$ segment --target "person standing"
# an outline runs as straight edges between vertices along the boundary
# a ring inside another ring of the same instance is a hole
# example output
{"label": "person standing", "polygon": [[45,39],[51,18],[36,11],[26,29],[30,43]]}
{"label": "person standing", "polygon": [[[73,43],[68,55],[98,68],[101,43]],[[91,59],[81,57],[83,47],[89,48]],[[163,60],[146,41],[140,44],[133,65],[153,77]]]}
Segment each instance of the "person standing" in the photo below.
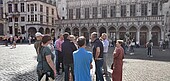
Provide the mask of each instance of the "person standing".
{"label": "person standing", "polygon": [[63,59],[62,48],[62,44],[64,41],[63,34],[60,34],[59,38],[57,39],[55,43],[57,45],[55,46],[57,51],[56,56],[59,58],[57,60],[59,61],[55,62],[59,64],[55,64],[59,66],[56,66],[57,71],[60,76],[60,72],[59,74],[60,70],[60,64],[62,66],[61,69],[62,67],[62,72],[64,72],[64,68]]}
{"label": "person standing", "polygon": [[147,54],[148,56],[153,57],[152,52],[153,43],[152,40],[149,40],[149,41],[146,46],[147,46]]}
{"label": "person standing", "polygon": [[48,77],[52,77],[50,78],[55,79],[56,73],[56,71],[55,66],[53,61],[54,57],[54,56],[48,46],[52,41],[51,37],[49,36],[44,36],[42,39],[42,43],[39,49],[40,49],[39,52],[38,56],[37,57],[38,64],[37,65],[37,69],[38,81],[40,81],[44,74],[46,74],[47,78],[46,76],[46,81],[50,81],[48,79]]}
{"label": "person standing", "polygon": [[113,53],[113,68],[112,77],[112,81],[122,81],[122,72],[123,62],[124,54],[124,50],[121,45],[123,42],[123,40],[117,40],[116,45],[116,47]]}
{"label": "person standing", "polygon": [[90,66],[92,66],[91,62],[92,64],[92,57],[93,59],[92,53],[88,51],[85,49],[86,45],[86,38],[84,36],[80,36],[78,39],[77,43],[79,47],[79,48],[78,50],[73,52],[74,66],[75,80],[76,81],[92,81],[91,78],[90,72],[90,68],[93,68]]}
{"label": "person standing", "polygon": [[100,41],[98,37],[97,39],[97,34],[98,33],[94,32],[91,34],[91,38],[93,50],[93,56],[95,61],[96,69],[96,81],[104,81],[103,74],[102,73],[103,59],[103,45],[101,41]]}
{"label": "person standing", "polygon": [[34,47],[35,49],[37,54],[39,54],[39,49],[41,45],[41,41],[43,36],[40,32],[38,32],[35,34],[36,38],[36,42],[34,43]]}
{"label": "person standing", "polygon": [[69,33],[65,32],[67,33],[64,33],[63,38],[64,36],[64,42],[62,44],[62,49],[63,59],[64,67],[65,77],[65,81],[69,81],[69,74],[70,74],[69,70],[71,67],[72,78],[73,76],[73,81],[74,81],[74,77],[73,64],[73,52],[77,50],[77,49],[73,42],[70,42]]}
{"label": "person standing", "polygon": [[108,52],[109,42],[107,38],[107,34],[106,33],[102,33],[102,36],[100,37],[102,41],[104,50],[103,51],[103,62],[104,60],[103,64],[104,74],[107,76],[108,75],[107,70],[107,63],[106,59],[107,61]]}

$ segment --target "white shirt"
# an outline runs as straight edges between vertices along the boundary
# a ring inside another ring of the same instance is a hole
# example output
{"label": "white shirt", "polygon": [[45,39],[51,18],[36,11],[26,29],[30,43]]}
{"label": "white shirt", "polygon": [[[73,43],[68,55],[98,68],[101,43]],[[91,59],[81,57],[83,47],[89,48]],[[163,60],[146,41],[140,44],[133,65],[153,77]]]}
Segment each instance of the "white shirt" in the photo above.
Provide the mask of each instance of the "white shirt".
{"label": "white shirt", "polygon": [[108,52],[109,43],[110,42],[106,39],[102,41],[104,50],[102,51],[106,53]]}

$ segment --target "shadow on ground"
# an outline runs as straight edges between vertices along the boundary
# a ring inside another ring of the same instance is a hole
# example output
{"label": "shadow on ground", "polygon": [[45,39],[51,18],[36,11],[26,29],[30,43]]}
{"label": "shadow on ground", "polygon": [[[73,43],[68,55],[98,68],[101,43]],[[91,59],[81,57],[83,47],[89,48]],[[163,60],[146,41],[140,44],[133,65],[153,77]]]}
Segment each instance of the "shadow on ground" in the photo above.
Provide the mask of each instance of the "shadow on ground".
{"label": "shadow on ground", "polygon": [[16,74],[13,78],[12,77],[10,81],[37,81],[37,79],[36,70],[33,70],[33,71],[22,73],[24,74],[17,73],[19,74]]}

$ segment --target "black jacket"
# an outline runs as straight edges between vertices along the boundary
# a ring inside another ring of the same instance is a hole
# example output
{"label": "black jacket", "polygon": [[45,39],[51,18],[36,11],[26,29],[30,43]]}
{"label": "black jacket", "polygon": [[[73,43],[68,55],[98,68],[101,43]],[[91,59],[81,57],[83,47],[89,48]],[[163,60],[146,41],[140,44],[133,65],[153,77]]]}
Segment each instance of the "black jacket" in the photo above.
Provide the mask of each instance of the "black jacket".
{"label": "black jacket", "polygon": [[64,40],[64,42],[62,44],[62,49],[63,59],[63,63],[66,64],[73,64],[73,52],[77,50],[77,49],[73,42],[69,42],[71,41],[67,39],[68,40]]}

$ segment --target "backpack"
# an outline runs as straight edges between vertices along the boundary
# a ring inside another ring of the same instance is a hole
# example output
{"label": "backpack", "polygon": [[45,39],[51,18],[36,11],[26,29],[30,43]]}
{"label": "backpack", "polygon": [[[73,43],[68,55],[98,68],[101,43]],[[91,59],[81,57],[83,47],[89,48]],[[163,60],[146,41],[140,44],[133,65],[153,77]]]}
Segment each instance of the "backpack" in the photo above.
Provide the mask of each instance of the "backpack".
{"label": "backpack", "polygon": [[149,48],[152,46],[151,43],[148,43],[147,46]]}

